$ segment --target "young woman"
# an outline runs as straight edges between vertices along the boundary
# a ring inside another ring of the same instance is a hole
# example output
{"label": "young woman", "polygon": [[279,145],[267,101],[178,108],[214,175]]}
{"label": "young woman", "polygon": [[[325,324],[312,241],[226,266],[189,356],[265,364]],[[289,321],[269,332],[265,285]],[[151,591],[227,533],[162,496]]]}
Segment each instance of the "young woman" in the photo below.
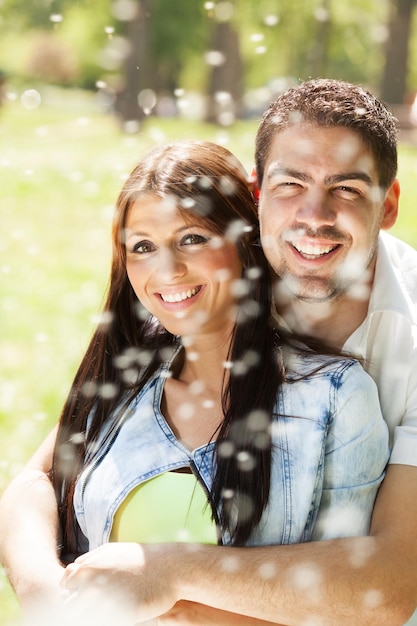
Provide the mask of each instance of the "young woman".
{"label": "young woman", "polygon": [[[271,287],[268,267],[260,246],[256,209],[242,165],[224,148],[208,142],[186,142],[153,148],[134,169],[118,197],[113,232],[113,257],[108,294],[102,318],[81,363],[60,420],[51,475],[56,490],[65,559],[90,551],[67,568],[64,584],[70,589],[86,589],[108,570],[107,556],[99,547],[110,542],[122,542],[127,550],[131,544],[177,545],[212,543],[220,562],[227,547],[267,546],[367,533],[374,499],[388,458],[387,429],[380,412],[376,387],[357,361],[313,351],[275,327],[271,317]],[[175,561],[178,596],[172,601],[172,589],[166,584],[167,601],[144,603],[144,585],[153,585],[152,578],[140,574],[129,598],[138,604],[136,618],[139,622],[162,615],[177,601],[191,599],[181,589],[182,566],[177,551]],[[123,551],[120,555],[118,571],[123,569]]]}

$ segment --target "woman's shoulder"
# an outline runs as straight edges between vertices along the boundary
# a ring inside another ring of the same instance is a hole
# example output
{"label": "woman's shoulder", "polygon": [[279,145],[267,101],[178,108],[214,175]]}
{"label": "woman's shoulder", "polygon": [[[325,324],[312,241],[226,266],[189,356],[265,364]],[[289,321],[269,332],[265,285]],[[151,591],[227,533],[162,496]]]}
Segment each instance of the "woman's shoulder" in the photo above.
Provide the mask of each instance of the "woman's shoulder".
{"label": "woman's shoulder", "polygon": [[348,356],[334,356],[317,354],[313,351],[293,348],[285,348],[285,357],[286,377],[278,401],[280,411],[286,415],[296,415],[317,423],[330,425],[337,421],[337,430],[343,432],[349,423],[349,431],[354,430],[361,431],[378,421],[382,420],[376,383],[364,369],[358,360]]}
{"label": "woman's shoulder", "polygon": [[281,347],[279,351],[287,381],[296,380],[301,378],[334,377],[342,377],[347,371],[352,370],[352,376],[358,371],[364,371],[358,360],[349,354],[327,353],[317,351],[299,341],[295,341]]}

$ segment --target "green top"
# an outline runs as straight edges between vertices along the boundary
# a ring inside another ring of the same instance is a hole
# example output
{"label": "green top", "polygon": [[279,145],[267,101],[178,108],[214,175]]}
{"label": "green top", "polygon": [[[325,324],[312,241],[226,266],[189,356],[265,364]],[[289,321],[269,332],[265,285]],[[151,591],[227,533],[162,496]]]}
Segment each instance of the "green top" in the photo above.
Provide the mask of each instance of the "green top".
{"label": "green top", "polygon": [[200,483],[192,473],[173,472],[168,471],[143,483],[131,491],[116,512],[113,524],[110,540],[122,542],[154,543],[173,542],[189,542],[217,544],[216,526],[211,517],[211,508],[207,501],[206,495]]}

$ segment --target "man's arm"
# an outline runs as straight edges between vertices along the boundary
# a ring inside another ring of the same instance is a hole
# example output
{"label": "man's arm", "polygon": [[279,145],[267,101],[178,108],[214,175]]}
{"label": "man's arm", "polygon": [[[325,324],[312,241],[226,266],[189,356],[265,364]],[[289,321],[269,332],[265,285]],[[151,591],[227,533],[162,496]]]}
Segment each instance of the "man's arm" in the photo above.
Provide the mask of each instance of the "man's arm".
{"label": "man's arm", "polygon": [[255,548],[246,550],[228,549],[223,559],[207,545],[199,552],[186,554],[181,573],[181,586],[179,590],[181,598],[232,611],[237,605],[242,613],[285,624],[301,624],[317,615],[317,622],[323,625],[366,625],[385,624],[392,626],[404,624],[413,612],[417,602],[417,467],[391,464],[378,495],[374,511],[370,536],[276,547]]}
{"label": "man's arm", "polygon": [[240,614],[223,611],[207,606],[190,602],[180,601],[167,613],[159,617],[157,621],[157,626],[193,626],[197,625],[202,626],[280,626],[273,622],[266,621],[244,616]]}
{"label": "man's arm", "polygon": [[24,611],[31,615],[36,606],[46,601],[50,605],[60,599],[59,583],[64,571],[58,557],[58,526],[57,505],[54,491],[47,475],[52,463],[52,455],[56,434],[55,428],[41,445],[29,462],[7,487],[0,501],[0,559]]}
{"label": "man's arm", "polygon": [[[207,545],[167,544],[156,545],[108,544],[82,557],[66,570],[65,578],[67,589],[78,591],[98,579],[102,582],[108,578],[114,590],[115,583],[136,600],[139,620],[147,620],[165,613],[180,600],[196,603],[195,610],[200,605],[278,623],[292,625],[318,622],[322,626],[332,625],[403,625],[411,615],[417,602],[417,467],[391,465],[377,499],[370,536],[289,545],[246,548],[234,548]],[[201,606],[203,618],[209,619],[209,611]]]}
{"label": "man's arm", "polygon": [[[321,624],[403,624],[412,613],[417,601],[417,467],[391,465],[378,495],[374,512],[370,537],[355,538],[303,544],[246,549],[204,546],[190,550],[182,544],[172,546],[172,559],[163,557],[158,575],[160,581],[170,582],[176,588],[177,598],[232,612],[238,611],[244,614],[277,623],[298,624],[317,614]],[[7,489],[0,503],[0,543],[1,557],[23,606],[29,606],[41,591],[45,596],[58,593],[58,582],[63,571],[57,556],[57,517],[55,496],[45,474],[46,468],[44,446]],[[158,559],[149,553],[148,568],[158,569]],[[45,443],[52,451],[54,434]],[[170,551],[170,546],[164,546],[164,554]]]}

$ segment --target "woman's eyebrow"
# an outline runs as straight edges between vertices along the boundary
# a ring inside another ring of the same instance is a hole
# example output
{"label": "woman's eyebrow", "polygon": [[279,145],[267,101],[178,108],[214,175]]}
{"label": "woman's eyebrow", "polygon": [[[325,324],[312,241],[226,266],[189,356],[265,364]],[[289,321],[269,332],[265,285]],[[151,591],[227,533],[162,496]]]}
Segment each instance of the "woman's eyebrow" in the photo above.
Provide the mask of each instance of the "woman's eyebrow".
{"label": "woman's eyebrow", "polygon": [[[152,232],[149,233],[145,230],[140,230],[140,226],[136,227],[134,226],[132,227],[125,227],[124,231],[127,237],[131,236],[148,237],[152,237]],[[172,232],[175,233],[180,234],[185,231],[196,228],[204,230],[210,230],[208,226],[205,226],[200,223],[196,222],[195,223],[191,223],[181,226]]]}

